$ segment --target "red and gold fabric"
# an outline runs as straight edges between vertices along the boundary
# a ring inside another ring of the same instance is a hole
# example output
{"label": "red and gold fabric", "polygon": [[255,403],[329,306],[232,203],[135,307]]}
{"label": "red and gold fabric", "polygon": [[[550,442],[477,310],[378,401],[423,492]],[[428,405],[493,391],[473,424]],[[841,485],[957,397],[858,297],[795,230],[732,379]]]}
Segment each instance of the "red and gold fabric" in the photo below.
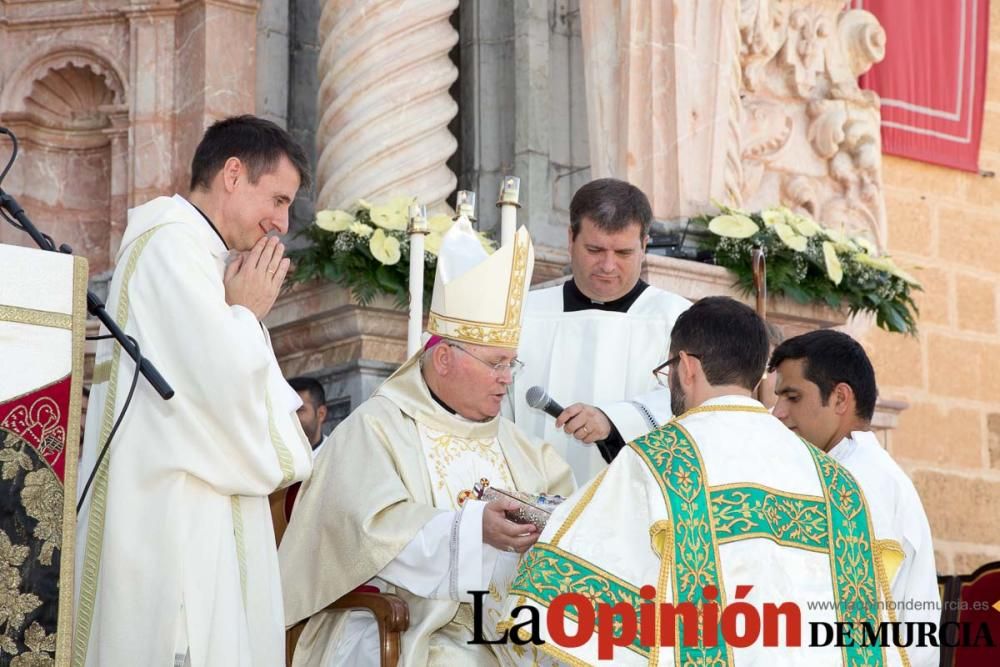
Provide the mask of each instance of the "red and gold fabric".
{"label": "red and gold fabric", "polygon": [[0,404],[0,663],[15,665],[69,665],[72,633],[72,598],[76,471],[79,452],[87,275],[86,259],[0,244]]}

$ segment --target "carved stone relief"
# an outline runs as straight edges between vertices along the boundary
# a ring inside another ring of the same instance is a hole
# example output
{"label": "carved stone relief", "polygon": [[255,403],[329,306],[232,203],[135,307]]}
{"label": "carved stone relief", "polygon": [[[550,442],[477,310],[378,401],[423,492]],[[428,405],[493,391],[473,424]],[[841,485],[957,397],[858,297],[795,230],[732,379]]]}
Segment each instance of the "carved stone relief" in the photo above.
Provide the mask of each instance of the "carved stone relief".
{"label": "carved stone relief", "polygon": [[740,10],[741,63],[743,71],[744,109],[741,143],[743,163],[743,207],[757,210],[780,202],[811,215],[829,225],[864,234],[885,245],[885,218],[882,191],[878,96],[860,89],[856,78],[885,56],[885,33],[874,16],[862,10],[847,9],[841,0],[742,0]]}

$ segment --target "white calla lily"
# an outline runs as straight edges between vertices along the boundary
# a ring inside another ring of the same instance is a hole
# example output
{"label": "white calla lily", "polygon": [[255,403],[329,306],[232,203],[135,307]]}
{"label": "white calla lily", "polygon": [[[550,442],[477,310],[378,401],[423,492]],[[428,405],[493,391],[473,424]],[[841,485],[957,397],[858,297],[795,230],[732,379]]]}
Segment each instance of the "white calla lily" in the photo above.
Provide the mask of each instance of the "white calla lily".
{"label": "white calla lily", "polygon": [[871,241],[869,239],[862,236],[857,236],[853,238],[854,243],[870,255],[877,255],[878,251],[876,245]]}
{"label": "white calla lily", "polygon": [[799,235],[788,223],[776,223],[772,228],[784,245],[793,250],[801,252],[806,249],[808,241],[806,237]]}
{"label": "white calla lily", "polygon": [[384,265],[390,266],[399,262],[401,257],[400,244],[399,240],[393,236],[387,235],[383,229],[376,229],[369,240],[369,249],[374,257]]}
{"label": "white calla lily", "polygon": [[371,226],[360,222],[354,222],[348,227],[348,231],[364,238],[371,236],[374,230]]}
{"label": "white calla lily", "polygon": [[827,241],[823,241],[822,247],[825,265],[827,275],[832,282],[838,285],[842,282],[843,276],[843,268],[836,251],[834,243]]}
{"label": "white calla lily", "polygon": [[813,220],[807,216],[795,215],[791,218],[790,223],[795,230],[800,234],[808,238],[820,233],[823,229]]}
{"label": "white calla lily", "polygon": [[346,230],[352,223],[356,222],[355,218],[350,214],[341,210],[322,210],[317,212],[315,223],[319,228],[329,232],[340,232]]}
{"label": "white calla lily", "polygon": [[748,216],[736,214],[726,214],[717,216],[710,221],[708,226],[709,230],[719,236],[738,239],[749,238],[759,231],[759,227]]}

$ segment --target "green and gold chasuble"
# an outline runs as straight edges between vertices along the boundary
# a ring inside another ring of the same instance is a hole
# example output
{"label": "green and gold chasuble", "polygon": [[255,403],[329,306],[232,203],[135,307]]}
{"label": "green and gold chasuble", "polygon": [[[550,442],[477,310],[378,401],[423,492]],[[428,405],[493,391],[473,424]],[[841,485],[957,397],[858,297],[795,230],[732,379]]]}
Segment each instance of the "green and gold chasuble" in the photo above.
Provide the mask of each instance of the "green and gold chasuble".
{"label": "green and gold chasuble", "polygon": [[[735,589],[756,586],[778,562],[754,562],[753,556],[730,554],[746,563],[726,563],[725,545],[756,539],[768,540],[770,553],[810,552],[810,564],[825,556],[829,572],[813,569],[813,581],[827,577],[832,596],[824,623],[852,623],[852,645],[841,646],[840,663],[853,667],[886,664],[886,650],[876,642],[861,642],[863,623],[878,630],[880,593],[886,586],[867,504],[853,477],[834,460],[800,440],[797,462],[816,478],[818,493],[792,492],[749,480],[712,485],[699,444],[685,426],[693,412],[726,412],[730,421],[774,420],[753,405],[716,405],[693,411],[629,444],[636,459],[621,466],[633,468],[623,474],[614,465],[569,501],[524,560],[511,590],[507,611],[524,604],[547,610],[559,594],[576,593],[597,605],[625,603],[637,612],[655,602],[690,603],[703,613],[707,602],[716,602],[720,617]],[[657,618],[654,639],[643,641],[638,630],[630,646],[615,649],[615,663],[645,659],[650,664],[670,664],[681,665],[720,666],[738,664],[718,622],[714,632],[704,627],[687,628],[681,613]],[[648,544],[641,544],[638,527],[630,533],[613,525],[629,523],[630,517],[621,515],[622,494],[634,494],[635,504],[661,502],[666,516],[648,523]],[[589,665],[594,656],[567,651],[548,638],[542,650],[559,663]],[[618,566],[620,561],[646,560],[654,565],[632,569],[646,574],[640,579],[620,575],[629,565]],[[806,600],[763,597],[752,602],[762,618],[761,603],[797,602],[807,618]],[[674,622],[672,645],[657,646],[662,622]],[[603,538],[590,542],[581,536],[589,529],[584,514]],[[636,492],[635,473],[645,474],[646,499]],[[577,624],[580,610],[566,606],[564,618]],[[727,582],[722,574],[729,564],[741,579]],[[783,620],[778,633],[780,647],[789,635]],[[805,648],[812,638],[804,627],[800,642]],[[695,426],[717,415],[699,414]],[[705,632],[712,632],[715,641],[706,641]],[[685,641],[685,630],[698,639]],[[615,492],[600,490],[610,483]],[[765,586],[764,596],[776,594]],[[596,643],[598,614],[594,617]],[[567,533],[576,535],[567,545]],[[714,598],[705,600],[706,588]],[[651,551],[659,563],[647,557]]]}

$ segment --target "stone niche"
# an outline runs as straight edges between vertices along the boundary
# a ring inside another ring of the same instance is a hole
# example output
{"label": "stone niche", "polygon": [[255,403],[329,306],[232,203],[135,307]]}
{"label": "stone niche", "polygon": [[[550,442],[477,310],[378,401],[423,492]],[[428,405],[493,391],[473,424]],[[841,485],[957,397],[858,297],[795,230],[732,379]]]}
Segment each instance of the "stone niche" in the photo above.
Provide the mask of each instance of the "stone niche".
{"label": "stone niche", "polygon": [[[59,52],[37,64],[29,77],[5,92],[7,112],[3,114],[2,120],[20,139],[19,159],[3,185],[18,200],[35,223],[59,242],[70,244],[76,253],[87,256],[92,273],[109,269],[113,262],[112,252],[121,236],[125,214],[125,194],[119,186],[125,171],[126,113],[123,106],[124,88],[122,80],[107,64],[84,52]],[[0,232],[0,242],[25,242],[26,236],[6,226]]]}
{"label": "stone niche", "polygon": [[[0,0],[0,123],[11,128],[21,141],[21,154],[2,186],[17,198],[39,228],[87,258],[93,275],[111,268],[123,234],[128,208],[162,195],[186,191],[191,157],[204,128],[217,118],[254,111],[256,70],[255,59],[257,0],[33,0]],[[23,234],[4,224],[0,229],[0,243],[30,244]],[[233,44],[249,45],[234,59]],[[0,143],[0,158],[7,156],[6,148]]]}

